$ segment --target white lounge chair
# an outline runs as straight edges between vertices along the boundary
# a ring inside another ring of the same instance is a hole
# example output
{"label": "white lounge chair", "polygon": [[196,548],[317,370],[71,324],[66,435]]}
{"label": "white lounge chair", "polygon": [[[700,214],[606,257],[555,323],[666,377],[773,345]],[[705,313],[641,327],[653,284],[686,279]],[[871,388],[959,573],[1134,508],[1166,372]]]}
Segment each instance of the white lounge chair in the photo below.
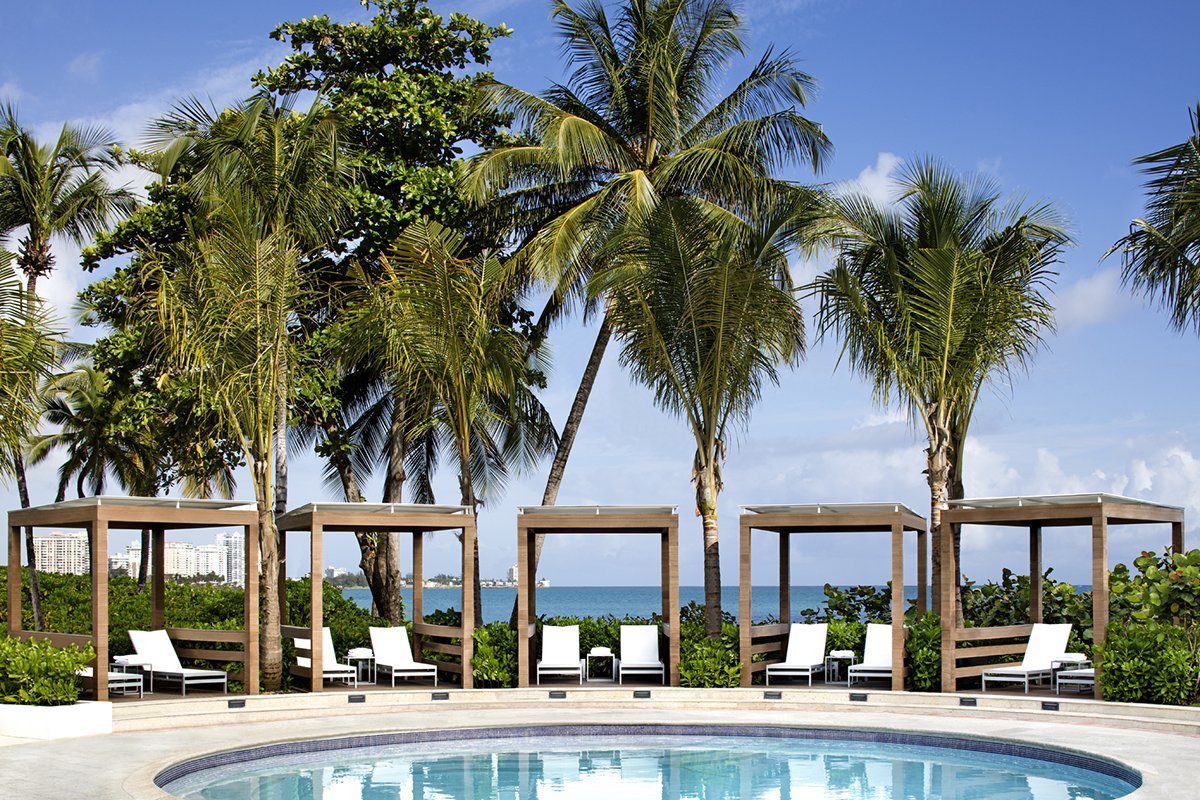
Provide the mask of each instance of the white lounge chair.
{"label": "white lounge chair", "polygon": [[811,687],[813,674],[819,671],[823,672],[828,625],[824,623],[806,624],[792,623],[789,630],[787,648],[784,661],[780,663],[769,664],[766,669],[766,684],[770,685],[772,677],[807,677]]}
{"label": "white lounge chair", "polygon": [[1091,667],[1059,671],[1056,675],[1055,682],[1056,694],[1060,693],[1062,685],[1071,685],[1086,689],[1094,688],[1095,684],[1095,669]]}
{"label": "white lounge chair", "polygon": [[[323,637],[322,660],[322,679],[327,680],[341,680],[357,688],[358,671],[356,667],[338,662],[332,639],[330,628],[326,626],[322,628]],[[311,650],[311,641],[307,639],[296,638],[294,642],[297,649]],[[297,656],[296,664],[300,667],[311,668],[311,658],[304,656]]]}
{"label": "white lounge chair", "polygon": [[[119,693],[124,694],[136,690],[139,698],[143,698],[143,679],[140,672],[107,672],[107,685],[110,693]],[[86,667],[79,670],[78,674],[82,677],[90,679],[94,678],[94,668]]]}
{"label": "white lounge chair", "polygon": [[848,685],[852,685],[856,678],[863,680],[872,678],[887,679],[892,677],[893,668],[892,649],[892,625],[871,623],[867,627],[863,658],[860,663],[852,665],[848,668]]}
{"label": "white lounge chair", "polygon": [[377,672],[381,670],[390,675],[393,689],[397,677],[406,678],[432,677],[436,688],[438,675],[437,665],[427,663],[416,662],[413,657],[407,628],[402,627],[370,627],[369,631]]}
{"label": "white lounge chair", "polygon": [[659,657],[659,630],[657,625],[621,625],[619,658],[615,663],[620,684],[627,675],[647,674],[659,676],[661,682],[665,684],[665,665]]}
{"label": "white lounge chair", "polygon": [[536,677],[539,684],[542,675],[577,675],[581,684],[583,683],[584,667],[584,660],[579,657],[579,625],[563,626],[553,626],[545,625],[542,629],[542,657],[538,661],[536,667]]}
{"label": "white lounge chair", "polygon": [[182,667],[173,645],[166,631],[160,629],[150,631],[128,630],[131,641],[140,661],[145,665],[149,665],[152,675],[160,680],[175,681],[180,682],[182,695],[186,695],[188,686],[220,684],[224,692],[228,692],[228,677],[226,671]]}
{"label": "white lounge chair", "polygon": [[1072,626],[1068,623],[1058,624],[1035,623],[1033,628],[1020,666],[994,667],[982,673],[982,689],[986,692],[988,682],[999,683],[1022,683],[1026,694],[1028,693],[1030,681],[1052,678],[1053,672],[1053,662],[1062,660],[1066,650]]}

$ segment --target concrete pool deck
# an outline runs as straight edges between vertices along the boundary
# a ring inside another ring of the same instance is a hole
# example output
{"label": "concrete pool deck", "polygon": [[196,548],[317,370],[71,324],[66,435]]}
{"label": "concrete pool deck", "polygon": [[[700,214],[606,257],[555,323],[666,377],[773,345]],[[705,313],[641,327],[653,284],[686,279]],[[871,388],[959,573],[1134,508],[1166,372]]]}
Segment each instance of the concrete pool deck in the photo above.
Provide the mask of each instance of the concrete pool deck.
{"label": "concrete pool deck", "polygon": [[[44,742],[9,740],[0,750],[0,773],[5,798],[169,798],[153,784],[154,776],[170,765],[211,753],[299,739],[325,738],[397,731],[575,724],[648,724],[747,725],[891,730],[999,739],[1071,750],[1121,762],[1142,773],[1144,785],[1129,797],[1135,800],[1164,800],[1195,795],[1200,759],[1200,710],[1106,704],[1084,699],[1006,695],[924,695],[869,691],[838,691],[782,688],[706,690],[635,687],[591,689],[562,685],[526,690],[449,690],[435,698],[429,689],[364,693],[336,692],[251,697],[243,708],[230,708],[228,701],[242,698],[217,696],[118,704],[114,709],[114,734]],[[1041,709],[1046,701],[1060,703],[1057,711]],[[975,706],[960,706],[960,698],[975,699]],[[633,696],[649,688],[649,698]]]}

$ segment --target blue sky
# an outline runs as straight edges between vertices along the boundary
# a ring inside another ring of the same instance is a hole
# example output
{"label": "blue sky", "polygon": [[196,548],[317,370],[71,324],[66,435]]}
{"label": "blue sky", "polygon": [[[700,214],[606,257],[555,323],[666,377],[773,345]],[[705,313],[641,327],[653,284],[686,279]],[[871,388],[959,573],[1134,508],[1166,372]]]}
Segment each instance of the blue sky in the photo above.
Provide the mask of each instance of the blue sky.
{"label": "blue sky", "polygon": [[[1187,109],[1199,99],[1192,40],[1200,10],[1190,4],[1067,3],[831,0],[765,0],[744,6],[752,59],[770,45],[795,51],[822,88],[805,113],[823,125],[837,152],[821,177],[795,172],[793,179],[850,182],[882,198],[890,172],[907,156],[935,155],[959,170],[987,172],[1009,193],[1053,201],[1069,218],[1078,244],[1066,254],[1056,290],[1059,329],[1025,375],[987,394],[977,410],[967,454],[967,495],[1109,491],[1186,506],[1193,543],[1200,514],[1200,426],[1195,412],[1200,338],[1168,330],[1165,315],[1122,289],[1117,260],[1099,260],[1142,208],[1141,177],[1129,166],[1132,157],[1180,141],[1188,132]],[[13,3],[4,11],[5,47],[0,50],[0,99],[16,103],[22,119],[48,138],[65,119],[108,125],[127,143],[138,144],[146,121],[192,93],[225,104],[248,92],[250,74],[287,54],[266,36],[278,21],[323,13],[342,19],[364,19],[368,13],[351,1],[157,4],[114,2]],[[724,575],[734,580],[738,505],[776,502],[899,501],[927,514],[922,447],[901,411],[873,407],[869,388],[836,367],[837,344],[811,342],[808,361],[770,390],[731,448],[721,509]],[[656,411],[647,392],[630,384],[609,352],[559,497],[560,503],[677,503],[681,517],[683,583],[701,583],[700,529],[689,481],[691,446],[683,424]],[[512,38],[495,44],[493,68],[500,79],[534,91],[562,78],[562,63],[545,0],[468,0],[432,3],[440,12],[460,11],[516,29]],[[584,543],[550,540],[541,574],[558,584],[656,584],[657,556],[648,544],[609,536]],[[887,574],[884,536],[811,537],[792,559],[796,583],[882,582]],[[545,469],[514,482],[505,497],[481,516],[483,574],[499,577],[515,559],[515,507],[540,502]],[[557,421],[564,417],[594,333],[575,320],[554,331],[555,369],[544,399]],[[1001,566],[1026,564],[1022,537],[1015,533],[973,531],[964,543],[964,571],[973,579],[995,578]],[[1045,557],[1060,578],[1087,582],[1087,533],[1056,529],[1046,534]],[[77,268],[76,247],[56,242],[59,267],[43,291],[65,313],[88,277]],[[330,498],[313,457],[297,459],[290,490],[294,503]],[[1167,543],[1165,530],[1115,530],[1110,550],[1115,561]],[[326,545],[330,563],[353,567],[357,551],[349,537]],[[449,541],[427,546],[428,569],[454,569]],[[52,501],[54,464],[33,476],[34,502]],[[794,267],[803,281],[829,262],[819,259]],[[773,562],[755,559],[756,576],[771,580]],[[440,500],[454,499],[452,480],[443,476]],[[2,488],[7,507],[17,506],[14,490]],[[750,67],[743,62],[731,68],[731,80]]]}

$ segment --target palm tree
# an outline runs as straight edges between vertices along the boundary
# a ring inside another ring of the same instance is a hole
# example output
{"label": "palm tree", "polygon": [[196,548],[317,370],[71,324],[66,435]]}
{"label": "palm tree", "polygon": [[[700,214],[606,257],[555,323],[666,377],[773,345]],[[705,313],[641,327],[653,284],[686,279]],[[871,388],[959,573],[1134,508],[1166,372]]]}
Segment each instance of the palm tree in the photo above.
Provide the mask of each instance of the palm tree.
{"label": "palm tree", "polygon": [[[457,472],[461,504],[474,508],[499,496],[509,475],[551,452],[556,442],[553,424],[530,388],[540,377],[541,363],[530,358],[527,339],[503,317],[513,296],[514,272],[490,252],[468,258],[465,237],[434,222],[422,220],[405,229],[382,264],[377,282],[360,273],[360,302],[349,327],[360,337],[355,349],[402,377],[409,393],[410,440],[418,442],[409,452],[425,461],[418,473],[416,500],[432,503],[429,477],[440,451],[449,452]],[[483,618],[476,543],[474,596],[477,623]]]}
{"label": "palm tree", "polygon": [[849,368],[872,382],[878,404],[900,403],[925,431],[933,557],[933,586],[939,586],[941,514],[951,483],[961,483],[963,446],[974,408],[984,384],[1008,378],[1026,364],[1053,326],[1053,309],[1045,294],[1056,274],[1051,269],[1069,239],[1060,217],[1049,204],[1002,206],[997,186],[983,178],[963,179],[931,159],[904,164],[897,181],[901,196],[896,207],[881,207],[863,195],[845,194],[830,198],[836,265],[806,289],[821,298],[817,319],[819,337],[838,336]]}
{"label": "palm tree", "polygon": [[761,237],[731,235],[721,223],[708,218],[703,204],[690,198],[660,202],[643,226],[614,242],[613,267],[593,277],[591,289],[608,294],[610,321],[621,346],[621,362],[638,382],[651,389],[659,406],[687,421],[696,443],[692,472],[697,510],[703,521],[704,541],[706,631],[712,637],[721,633],[717,508],[730,425],[747,422],[765,382],[777,383],[777,365],[795,365],[804,354],[804,319],[787,279],[785,255]]}
{"label": "palm tree", "polygon": [[64,236],[81,245],[116,219],[129,214],[137,204],[134,196],[126,187],[114,188],[107,183],[106,173],[115,170],[119,163],[117,143],[111,133],[101,128],[79,128],[65,123],[54,145],[39,144],[29,131],[20,127],[14,107],[6,104],[0,110],[0,222],[0,236],[22,226],[27,229],[17,254],[16,264],[26,277],[28,294],[35,295],[37,279],[52,272],[55,260],[50,248],[51,237]]}
{"label": "palm tree", "polygon": [[1139,157],[1134,163],[1140,165],[1148,178],[1146,185],[1148,205],[1145,217],[1133,221],[1128,234],[1116,243],[1110,252],[1121,250],[1124,262],[1124,281],[1153,300],[1158,298],[1171,313],[1171,325],[1180,330],[1191,327],[1200,332],[1200,102],[1190,113],[1192,132],[1185,142]]}
{"label": "palm tree", "polygon": [[64,500],[71,481],[75,480],[77,497],[103,494],[108,476],[113,475],[127,488],[139,483],[144,472],[155,469],[157,462],[152,453],[146,431],[127,430],[122,423],[122,411],[112,396],[108,376],[87,363],[71,371],[53,377],[43,389],[46,421],[58,428],[56,432],[35,437],[30,443],[29,458],[31,464],[41,463],[56,449],[66,450],[66,459],[60,468],[56,502]]}
{"label": "palm tree", "polygon": [[[832,148],[821,127],[799,114],[815,85],[791,53],[768,50],[731,92],[720,98],[718,90],[731,59],[745,55],[744,26],[731,0],[627,0],[613,20],[600,2],[585,0],[577,9],[560,0],[551,8],[572,74],[566,85],[555,84],[540,97],[501,83],[489,85],[491,96],[523,129],[524,141],[479,154],[466,164],[463,186],[467,196],[491,209],[497,225],[508,226],[521,246],[520,257],[534,275],[554,288],[539,325],[548,326],[576,301],[584,298],[589,274],[603,266],[593,257],[611,237],[640,224],[663,199],[690,196],[716,213],[748,221],[762,204],[807,193],[777,177],[785,166],[803,164],[819,170]],[[562,433],[545,488],[543,504],[552,506],[612,329],[605,314]],[[542,541],[538,536],[534,557],[536,564]]]}
{"label": "palm tree", "polygon": [[[82,364],[75,369],[52,377],[43,388],[44,419],[58,428],[57,432],[34,437],[29,446],[30,464],[42,463],[55,449],[66,449],[67,458],[60,468],[56,502],[64,501],[70,480],[75,479],[77,497],[103,494],[107,479],[111,473],[130,494],[149,496],[155,493],[163,465],[150,430],[128,424],[126,413],[127,409],[113,391],[113,386],[107,375],[89,364]],[[142,552],[138,578],[140,591],[144,589],[148,567],[150,530],[142,531]]]}
{"label": "palm tree", "polygon": [[[110,187],[105,174],[118,167],[118,152],[113,135],[99,127],[78,128],[65,123],[54,145],[39,144],[29,131],[21,127],[13,105],[0,106],[0,240],[18,228],[25,228],[25,235],[19,244],[15,262],[26,278],[26,296],[31,304],[37,296],[37,280],[53,271],[54,257],[50,247],[52,237],[64,236],[80,244],[114,220],[131,212],[137,203],[129,189]],[[10,451],[11,464],[5,467],[14,475],[22,508],[30,505],[22,447]],[[35,624],[40,615],[32,528],[26,530],[26,547],[35,611]]]}
{"label": "palm tree", "polygon": [[282,675],[281,612],[275,587],[279,579],[278,534],[273,515],[285,507],[287,417],[294,379],[294,324],[312,298],[311,277],[304,269],[342,221],[344,188],[352,176],[340,146],[337,120],[317,100],[306,114],[294,114],[290,101],[264,96],[214,116],[194,100],[180,105],[172,115],[158,122],[156,142],[164,147],[163,168],[168,171],[177,158],[192,153],[202,166],[188,182],[206,214],[186,243],[165,253],[149,254],[160,270],[157,299],[169,357],[196,378],[200,393],[211,399],[223,423],[241,445],[251,470],[258,512],[263,585],[262,683],[269,690],[278,689]]}
{"label": "palm tree", "polygon": [[[13,268],[14,256],[0,249],[0,449],[6,457],[0,458],[0,476],[11,476],[16,479],[24,508],[29,505],[22,454],[29,438],[36,430],[40,417],[38,402],[40,384],[58,364],[62,342],[53,320],[37,298],[26,294]],[[26,529],[26,541],[34,630],[43,630],[43,621],[31,529]],[[10,570],[16,570],[20,565],[10,564]]]}

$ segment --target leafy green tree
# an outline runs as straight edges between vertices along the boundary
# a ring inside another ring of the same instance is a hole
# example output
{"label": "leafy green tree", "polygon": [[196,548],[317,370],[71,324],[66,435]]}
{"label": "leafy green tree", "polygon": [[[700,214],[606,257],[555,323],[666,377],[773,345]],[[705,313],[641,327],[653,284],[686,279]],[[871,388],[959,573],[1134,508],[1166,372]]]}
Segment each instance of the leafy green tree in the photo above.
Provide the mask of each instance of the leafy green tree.
{"label": "leafy green tree", "polygon": [[366,262],[388,249],[406,226],[424,216],[454,227],[469,221],[457,185],[457,159],[465,142],[486,146],[502,141],[498,130],[509,119],[477,102],[476,77],[467,71],[474,65],[487,65],[491,42],[512,32],[503,25],[494,27],[455,12],[445,19],[417,0],[366,0],[362,5],[379,11],[368,23],[337,23],[321,15],[279,25],[270,37],[290,44],[293,51],[279,66],[255,75],[255,82],[269,91],[286,94],[320,90],[343,123],[344,141],[356,151],[360,178],[349,190],[351,223],[341,240]]}
{"label": "leafy green tree", "polygon": [[[362,4],[378,11],[368,23],[338,23],[323,15],[281,24],[270,36],[291,45],[292,52],[281,64],[254,77],[257,84],[272,92],[321,91],[343,123],[343,140],[353,152],[359,179],[347,189],[348,223],[331,246],[325,272],[333,281],[345,275],[347,252],[370,274],[379,274],[378,258],[406,226],[424,216],[460,228],[471,221],[458,190],[456,162],[465,142],[485,147],[503,140],[498,129],[509,121],[504,115],[476,101],[479,91],[470,70],[488,63],[491,42],[511,32],[503,26],[492,27],[460,13],[442,17],[415,0],[379,0]],[[432,469],[427,449],[408,450],[409,435],[424,422],[411,416],[422,404],[410,398],[411,390],[379,363],[359,362],[351,370],[339,367],[345,327],[337,321],[344,310],[333,304],[324,309],[319,325],[305,330],[293,417],[300,443],[314,445],[327,465],[327,477],[348,502],[364,500],[362,484],[375,470],[384,469],[382,502],[402,502],[407,460]],[[397,625],[403,620],[397,535],[365,531],[357,533],[361,566],[371,588],[375,611]],[[429,494],[419,485],[413,496]],[[428,477],[418,472],[418,484]]]}
{"label": "leafy green tree", "polygon": [[[555,446],[553,422],[531,390],[541,379],[540,364],[530,362],[528,342],[518,329],[504,323],[504,312],[513,295],[514,273],[491,252],[469,257],[465,237],[432,221],[420,221],[403,231],[390,254],[381,260],[382,274],[376,284],[363,275],[363,297],[351,327],[359,333],[362,352],[379,351],[377,358],[406,379],[427,407],[415,418],[421,421],[413,435],[425,439],[429,447],[448,450],[458,474],[461,503],[472,508],[498,496],[511,472],[530,464]],[[476,625],[482,620],[478,542],[474,550]]]}
{"label": "leafy green tree", "polygon": [[659,407],[686,420],[694,438],[695,454],[691,476],[704,531],[705,619],[709,637],[721,635],[718,510],[729,427],[748,421],[764,382],[777,382],[777,365],[797,363],[804,353],[804,319],[788,280],[785,254],[750,237],[733,237],[724,226],[707,218],[703,204],[690,198],[660,202],[643,224],[615,242],[612,267],[594,276],[591,288],[609,296],[608,317],[621,346],[621,361],[636,381],[650,388]]}
{"label": "leafy green tree", "polygon": [[[81,244],[115,219],[129,213],[137,203],[128,189],[110,187],[106,175],[117,167],[119,151],[112,135],[100,127],[79,128],[65,123],[53,145],[39,143],[30,131],[20,126],[14,106],[7,104],[0,108],[0,241],[17,228],[25,229],[14,262],[26,279],[26,292],[31,304],[37,296],[37,281],[54,269],[51,237],[64,236]],[[30,505],[22,447],[8,453],[22,508]],[[26,529],[27,557],[36,605],[37,601],[36,561],[32,529]]]}
{"label": "leafy green tree", "polygon": [[838,337],[849,368],[872,382],[877,403],[902,405],[927,434],[926,472],[930,493],[930,525],[933,536],[933,582],[939,585],[941,515],[952,479],[962,477],[962,451],[970,419],[983,386],[1024,367],[1053,327],[1053,309],[1045,293],[1055,277],[1052,267],[1069,239],[1060,217],[1049,204],[1003,204],[997,187],[983,178],[963,179],[931,159],[905,163],[897,180],[900,197],[895,207],[881,207],[868,197],[850,193],[829,199],[836,264],[808,288],[819,297],[818,335]]}
{"label": "leafy green tree", "polygon": [[331,238],[344,216],[343,189],[353,176],[343,157],[337,121],[317,99],[307,113],[296,114],[289,101],[263,97],[214,115],[195,102],[184,103],[157,124],[165,172],[182,156],[193,156],[200,166],[187,182],[205,216],[202,228],[180,246],[154,257],[160,267],[157,298],[166,347],[180,368],[194,375],[200,395],[210,398],[223,423],[240,443],[251,470],[259,518],[259,545],[262,558],[262,684],[269,690],[279,689],[282,674],[281,613],[276,588],[279,577],[279,538],[273,514],[285,507],[287,413],[293,390],[294,323],[312,299],[312,280],[305,267]]}
{"label": "leafy green tree", "polygon": [[1135,160],[1147,176],[1147,210],[1145,216],[1132,222],[1129,233],[1115,244],[1111,252],[1120,251],[1124,261],[1124,278],[1135,290],[1161,302],[1171,315],[1171,324],[1178,329],[1194,328],[1200,333],[1200,102],[1190,113],[1192,133],[1185,141],[1141,157]]}
{"label": "leafy green tree", "polygon": [[[777,177],[786,166],[807,165],[820,169],[832,147],[819,125],[799,114],[815,85],[791,52],[769,50],[724,97],[719,92],[732,59],[745,55],[744,26],[731,0],[625,0],[613,19],[601,2],[584,2],[575,7],[559,0],[551,8],[571,73],[566,85],[555,84],[539,96],[505,84],[489,84],[490,95],[502,110],[514,114],[523,138],[470,159],[464,172],[464,188],[473,200],[510,225],[529,273],[554,288],[539,325],[549,325],[584,296],[589,275],[604,266],[595,256],[611,238],[639,225],[666,199],[689,197],[704,205],[709,214],[748,220],[764,206],[803,203],[809,193]],[[612,327],[604,314],[549,473],[542,504],[553,505]]]}

